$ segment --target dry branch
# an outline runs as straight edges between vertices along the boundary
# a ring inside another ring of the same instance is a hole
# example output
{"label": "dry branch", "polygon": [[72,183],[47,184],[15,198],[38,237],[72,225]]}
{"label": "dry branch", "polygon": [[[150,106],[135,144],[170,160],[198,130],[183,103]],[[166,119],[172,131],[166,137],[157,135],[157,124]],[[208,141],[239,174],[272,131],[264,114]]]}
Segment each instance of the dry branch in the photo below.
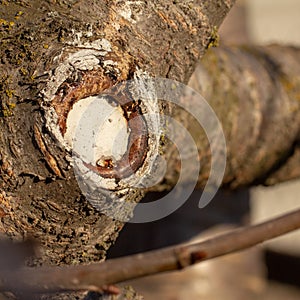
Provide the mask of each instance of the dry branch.
{"label": "dry branch", "polygon": [[193,244],[183,244],[158,250],[116,259],[108,260],[102,263],[96,263],[88,265],[61,267],[45,267],[21,270],[11,273],[2,274],[2,278],[6,280],[2,282],[1,290],[14,289],[18,283],[18,289],[33,292],[40,292],[45,293],[66,291],[87,290],[102,291],[103,287],[128,280],[154,274],[181,269],[203,261],[244,249],[289,232],[300,228],[300,209],[295,211],[259,224],[242,228]]}

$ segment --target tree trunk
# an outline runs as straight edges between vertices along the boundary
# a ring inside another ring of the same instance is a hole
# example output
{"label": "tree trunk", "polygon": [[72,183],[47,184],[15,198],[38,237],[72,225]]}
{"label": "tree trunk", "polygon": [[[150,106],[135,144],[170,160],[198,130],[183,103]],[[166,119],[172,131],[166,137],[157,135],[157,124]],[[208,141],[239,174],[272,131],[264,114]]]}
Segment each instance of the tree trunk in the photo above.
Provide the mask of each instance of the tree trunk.
{"label": "tree trunk", "polygon": [[[0,53],[1,57],[0,84],[1,98],[0,141],[0,182],[1,193],[0,197],[1,231],[17,241],[31,236],[41,243],[40,257],[29,264],[74,264],[104,259],[106,251],[124,224],[106,216],[92,207],[82,194],[70,164],[70,150],[63,140],[67,130],[68,114],[80,99],[99,94],[104,90],[136,76],[138,70],[153,76],[160,76],[187,82],[197,62],[208,47],[214,44],[218,27],[233,4],[234,0],[206,1],[82,1],[2,1],[0,7],[1,21],[1,40]],[[143,189],[132,188],[127,191],[126,197],[134,202],[140,200],[144,193]],[[123,104],[122,109],[127,111],[127,122],[134,126],[129,116],[140,112],[139,106],[133,108]],[[107,172],[111,169],[109,162],[105,160],[99,168]],[[137,165],[144,158],[142,154],[132,158]],[[167,106],[159,105],[160,112],[168,110]],[[140,138],[138,146],[142,147],[146,139]]]}

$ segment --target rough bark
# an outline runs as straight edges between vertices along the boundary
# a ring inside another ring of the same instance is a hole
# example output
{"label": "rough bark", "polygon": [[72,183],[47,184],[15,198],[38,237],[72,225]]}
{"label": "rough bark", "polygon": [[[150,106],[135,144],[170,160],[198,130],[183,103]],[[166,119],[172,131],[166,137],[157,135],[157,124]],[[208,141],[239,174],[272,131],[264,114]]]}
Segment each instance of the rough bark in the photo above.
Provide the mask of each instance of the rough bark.
{"label": "rough bark", "polygon": [[[62,124],[65,112],[69,106],[57,105],[59,94],[68,95],[75,90],[73,97],[85,97],[99,93],[104,89],[124,80],[132,78],[136,68],[155,76],[168,77],[185,83],[195,68],[195,64],[216,38],[216,30],[234,2],[233,0],[207,1],[111,1],[106,0],[94,1],[20,1],[2,1],[0,6],[1,38],[0,56],[1,60],[0,91],[1,95],[0,144],[1,231],[14,239],[21,240],[29,236],[36,238],[41,244],[40,259],[30,262],[31,266],[43,263],[54,264],[74,264],[104,259],[107,248],[114,241],[123,224],[97,212],[83,197],[73,174],[66,149],[60,144],[46,125],[47,110],[54,106]],[[86,49],[99,53],[99,62],[97,70],[76,70],[76,74],[68,69],[59,73],[57,69],[70,54]],[[140,201],[144,192],[133,188],[127,197],[134,201]],[[50,90],[54,86],[57,90]]]}

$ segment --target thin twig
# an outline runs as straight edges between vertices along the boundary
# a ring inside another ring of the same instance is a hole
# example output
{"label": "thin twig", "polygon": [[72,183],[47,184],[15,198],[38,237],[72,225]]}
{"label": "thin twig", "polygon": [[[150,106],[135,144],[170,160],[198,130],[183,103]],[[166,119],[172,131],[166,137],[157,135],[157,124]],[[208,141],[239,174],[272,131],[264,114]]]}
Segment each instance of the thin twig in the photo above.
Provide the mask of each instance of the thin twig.
{"label": "thin twig", "polygon": [[[17,281],[23,290],[34,292],[41,292],[45,293],[50,292],[82,290],[90,290],[99,291],[103,289],[103,286],[122,282],[127,280],[168,271],[181,269],[202,261],[244,249],[286,233],[300,228],[300,208],[298,210],[270,220],[263,223],[242,228],[217,236],[195,244],[182,244],[175,246],[126,257],[108,260],[102,263],[96,263],[88,265],[56,267],[44,267],[20,270],[6,275],[6,288],[11,290]],[[2,290],[5,289],[2,285]]]}

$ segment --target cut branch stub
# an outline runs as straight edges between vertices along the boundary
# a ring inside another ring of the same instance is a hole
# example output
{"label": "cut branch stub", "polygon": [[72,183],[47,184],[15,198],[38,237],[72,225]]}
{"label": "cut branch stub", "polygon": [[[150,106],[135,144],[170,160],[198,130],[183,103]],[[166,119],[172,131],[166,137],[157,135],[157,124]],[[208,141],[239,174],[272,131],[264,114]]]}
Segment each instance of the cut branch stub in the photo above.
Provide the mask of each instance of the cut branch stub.
{"label": "cut branch stub", "polygon": [[[68,128],[76,128],[77,119],[83,117],[85,112],[89,105],[93,105],[93,100],[99,107],[99,114],[93,115],[99,119],[91,121],[96,125],[101,120],[98,132],[98,138],[96,137],[94,146],[95,154],[91,161],[84,161],[84,165],[96,173],[105,178],[114,178],[119,180],[128,177],[136,172],[143,165],[148,149],[148,138],[146,121],[143,117],[138,103],[134,100],[130,101],[130,95],[122,95],[121,100],[106,95],[85,98],[80,101],[78,109],[70,111],[68,119]],[[70,134],[68,129],[67,134],[69,139],[76,138],[77,134],[74,130]],[[71,140],[69,144],[73,144]]]}
{"label": "cut branch stub", "polygon": [[145,74],[137,70],[133,75],[128,73],[126,79],[132,76],[134,79],[126,81],[123,74],[118,68],[118,60],[112,60],[113,54],[110,53],[110,47],[104,49],[64,49],[62,54],[58,57],[59,63],[42,93],[47,129],[68,153],[72,153],[75,172],[82,192],[95,206],[102,209],[103,205],[98,203],[104,200],[107,204],[107,198],[117,200],[124,199],[129,192],[138,188],[142,188],[157,180],[151,178],[156,176],[154,171],[160,150],[160,142],[162,123],[160,116],[161,107],[155,96],[155,92],[149,94],[149,86],[144,86]]}

